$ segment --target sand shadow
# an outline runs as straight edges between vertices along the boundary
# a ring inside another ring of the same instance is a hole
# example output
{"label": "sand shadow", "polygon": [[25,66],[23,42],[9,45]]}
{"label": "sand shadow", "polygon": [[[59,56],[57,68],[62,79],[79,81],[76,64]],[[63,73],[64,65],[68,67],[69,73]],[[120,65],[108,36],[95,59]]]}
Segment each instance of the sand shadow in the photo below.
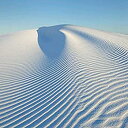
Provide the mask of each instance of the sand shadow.
{"label": "sand shadow", "polygon": [[59,30],[62,29],[64,25],[56,25],[58,26],[42,27],[37,30],[38,36],[38,43],[40,47],[43,52],[48,58],[52,58],[52,59],[60,56],[64,48],[65,44],[65,35]]}

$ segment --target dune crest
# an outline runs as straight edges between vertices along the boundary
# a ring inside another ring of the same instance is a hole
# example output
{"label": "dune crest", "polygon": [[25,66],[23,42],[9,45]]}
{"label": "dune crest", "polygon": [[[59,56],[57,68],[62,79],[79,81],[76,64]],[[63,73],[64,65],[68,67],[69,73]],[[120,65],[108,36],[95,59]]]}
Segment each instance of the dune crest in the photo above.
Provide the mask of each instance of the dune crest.
{"label": "dune crest", "polygon": [[57,25],[59,26],[44,27],[40,28],[37,30],[38,36],[38,43],[40,47],[46,56],[52,58],[60,56],[60,55],[64,48],[65,42],[65,35],[59,30],[61,30],[63,26],[61,25]]}
{"label": "dune crest", "polygon": [[128,35],[105,32],[88,28],[70,25],[56,25],[58,26],[42,27],[36,30],[31,30],[19,32],[13,34],[0,37],[0,114],[0,127],[4,128],[12,127],[10,128],[18,127],[29,128],[33,127],[42,128],[106,128],[110,127],[115,128],[128,128]]}

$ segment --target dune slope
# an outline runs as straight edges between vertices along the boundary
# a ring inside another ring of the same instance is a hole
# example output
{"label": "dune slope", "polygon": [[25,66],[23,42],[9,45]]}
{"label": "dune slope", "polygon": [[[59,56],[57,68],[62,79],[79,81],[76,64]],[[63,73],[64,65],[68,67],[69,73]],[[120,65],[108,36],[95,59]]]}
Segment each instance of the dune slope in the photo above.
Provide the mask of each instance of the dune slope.
{"label": "dune slope", "polygon": [[4,128],[18,128],[23,127],[29,128],[33,127],[42,128],[123,128],[128,127],[128,36],[122,34],[110,33],[92,29],[77,26],[67,25],[57,25],[59,26],[43,27],[36,30],[30,30],[18,32],[13,34],[0,36],[0,127]]}

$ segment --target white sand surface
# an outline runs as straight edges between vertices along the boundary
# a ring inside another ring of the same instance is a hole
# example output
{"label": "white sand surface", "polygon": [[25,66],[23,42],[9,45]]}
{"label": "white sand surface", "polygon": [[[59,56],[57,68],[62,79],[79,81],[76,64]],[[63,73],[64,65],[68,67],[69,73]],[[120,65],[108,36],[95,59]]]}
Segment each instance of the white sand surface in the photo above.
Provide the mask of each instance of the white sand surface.
{"label": "white sand surface", "polygon": [[125,35],[116,33],[112,33],[71,25],[58,25],[56,26],[42,27],[36,30],[28,30],[0,36],[0,127],[3,128],[44,128],[128,128],[128,35]]}

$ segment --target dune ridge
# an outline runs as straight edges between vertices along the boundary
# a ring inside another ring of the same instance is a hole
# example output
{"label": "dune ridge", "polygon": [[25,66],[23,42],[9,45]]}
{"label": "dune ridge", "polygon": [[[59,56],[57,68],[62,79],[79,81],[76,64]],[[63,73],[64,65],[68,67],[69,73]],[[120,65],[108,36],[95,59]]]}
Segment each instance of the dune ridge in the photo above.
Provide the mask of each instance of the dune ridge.
{"label": "dune ridge", "polygon": [[28,128],[34,127],[41,128],[128,128],[128,36],[126,35],[101,31],[88,28],[70,25],[56,25],[58,26],[42,27],[36,30],[29,30],[18,32],[13,34],[0,37],[0,52],[1,50],[0,59],[0,127],[5,128],[15,127],[17,128],[21,127]]}

